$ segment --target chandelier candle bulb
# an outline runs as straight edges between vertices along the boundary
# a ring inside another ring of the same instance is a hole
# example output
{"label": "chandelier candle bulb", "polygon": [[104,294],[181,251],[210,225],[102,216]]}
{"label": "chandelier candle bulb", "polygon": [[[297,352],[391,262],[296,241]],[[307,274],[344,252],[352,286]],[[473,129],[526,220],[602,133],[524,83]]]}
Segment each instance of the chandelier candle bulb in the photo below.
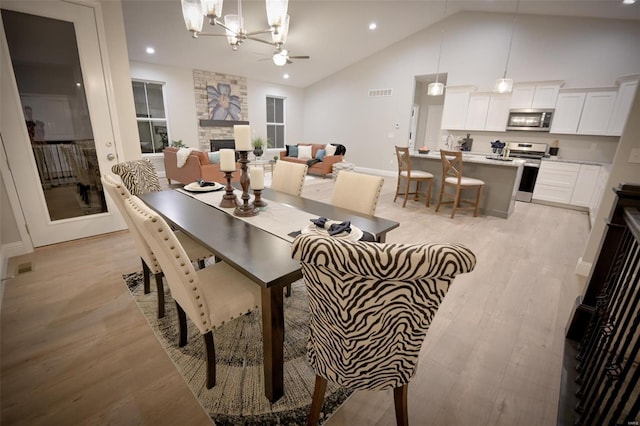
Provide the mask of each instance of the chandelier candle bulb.
{"label": "chandelier candle bulb", "polygon": [[234,125],[234,132],[235,144],[236,150],[241,151],[249,151],[254,150],[251,143],[250,130],[250,125]]}
{"label": "chandelier candle bulb", "polygon": [[234,150],[230,149],[220,149],[220,171],[225,172],[231,172],[236,170],[235,162],[235,154]]}
{"label": "chandelier candle bulb", "polygon": [[264,189],[264,170],[260,167],[252,167],[249,169],[250,179],[250,184],[252,189],[256,190],[260,190]]}

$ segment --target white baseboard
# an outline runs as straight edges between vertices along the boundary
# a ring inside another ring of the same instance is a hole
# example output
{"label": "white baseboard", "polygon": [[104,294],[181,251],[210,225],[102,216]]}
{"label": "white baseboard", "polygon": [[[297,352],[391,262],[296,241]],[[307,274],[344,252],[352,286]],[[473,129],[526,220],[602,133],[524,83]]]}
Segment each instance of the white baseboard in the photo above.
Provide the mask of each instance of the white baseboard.
{"label": "white baseboard", "polygon": [[395,171],[382,170],[378,169],[360,167],[356,166],[354,171],[382,176],[392,177],[396,177],[398,173]]}
{"label": "white baseboard", "polygon": [[582,276],[587,277],[589,276],[591,268],[592,268],[592,263],[588,262],[584,262],[581,257],[577,263],[575,270],[575,273]]}

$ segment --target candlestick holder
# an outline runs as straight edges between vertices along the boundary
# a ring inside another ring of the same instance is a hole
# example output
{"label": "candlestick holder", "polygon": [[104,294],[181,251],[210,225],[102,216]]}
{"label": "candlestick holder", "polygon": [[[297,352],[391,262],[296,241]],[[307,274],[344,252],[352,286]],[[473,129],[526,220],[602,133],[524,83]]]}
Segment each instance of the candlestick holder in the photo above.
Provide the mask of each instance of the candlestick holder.
{"label": "candlestick holder", "polygon": [[261,195],[262,189],[255,189],[253,190],[254,194],[254,199],[253,206],[257,208],[261,207],[265,207],[269,204],[268,203],[261,199]]}
{"label": "candlestick holder", "polygon": [[241,166],[240,184],[243,190],[242,197],[242,203],[235,208],[234,215],[242,217],[248,217],[258,215],[258,209],[249,204],[250,197],[248,192],[250,181],[247,164],[249,163],[248,156],[248,151],[238,151],[240,156],[239,162]]}
{"label": "candlestick holder", "polygon": [[225,194],[220,202],[219,206],[223,208],[234,208],[238,206],[238,201],[234,193],[234,189],[231,185],[232,173],[233,172],[225,171],[225,177],[226,181]]}

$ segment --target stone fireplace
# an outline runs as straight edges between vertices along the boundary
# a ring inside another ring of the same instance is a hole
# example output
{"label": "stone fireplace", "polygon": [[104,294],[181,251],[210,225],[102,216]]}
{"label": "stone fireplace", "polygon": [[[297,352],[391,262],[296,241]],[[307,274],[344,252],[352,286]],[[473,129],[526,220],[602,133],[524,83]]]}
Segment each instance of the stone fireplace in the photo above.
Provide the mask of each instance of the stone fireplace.
{"label": "stone fireplace", "polygon": [[193,73],[198,125],[198,135],[199,149],[203,151],[210,151],[214,144],[210,141],[221,140],[234,140],[233,125],[238,124],[248,124],[247,82],[245,77],[194,69]]}

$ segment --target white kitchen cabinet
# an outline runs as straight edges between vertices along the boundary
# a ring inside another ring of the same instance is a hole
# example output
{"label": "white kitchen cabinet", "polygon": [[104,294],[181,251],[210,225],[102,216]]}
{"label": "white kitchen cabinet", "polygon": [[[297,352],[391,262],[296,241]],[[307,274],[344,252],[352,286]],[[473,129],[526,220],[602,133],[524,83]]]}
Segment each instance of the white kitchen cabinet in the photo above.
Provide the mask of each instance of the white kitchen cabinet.
{"label": "white kitchen cabinet", "polygon": [[556,104],[561,84],[537,84],[535,90],[534,96],[532,102],[532,108],[537,109],[543,109],[554,108]]}
{"label": "white kitchen cabinet", "polygon": [[466,118],[465,127],[468,130],[484,130],[491,96],[488,94],[474,94],[469,95],[469,101]]}
{"label": "white kitchen cabinet", "polygon": [[535,200],[548,201],[566,204],[570,204],[572,195],[579,172],[580,168],[580,164],[560,162],[551,160],[542,161],[536,181],[532,198]]}
{"label": "white kitchen cabinet", "polygon": [[631,81],[625,81],[620,83],[607,130],[607,135],[616,136],[622,135],[635,95],[638,84],[638,80]]}
{"label": "white kitchen cabinet", "polygon": [[515,84],[512,92],[511,105],[511,109],[551,109],[555,107],[562,81],[552,81],[554,82],[536,83],[529,83]]}
{"label": "white kitchen cabinet", "polygon": [[577,131],[578,134],[595,135],[603,135],[607,134],[609,119],[610,119],[616,96],[616,92],[611,90],[604,91],[591,91],[586,93],[584,104]]}
{"label": "white kitchen cabinet", "polygon": [[466,130],[465,127],[467,112],[469,104],[470,96],[472,89],[466,86],[464,87],[455,87],[447,88],[444,101],[441,128],[448,130]]}
{"label": "white kitchen cabinet", "polygon": [[558,97],[552,122],[550,133],[576,134],[582,111],[585,102],[586,92],[563,92],[558,95]]}
{"label": "white kitchen cabinet", "polygon": [[491,95],[485,126],[484,130],[491,131],[506,131],[506,127],[508,119],[511,98],[507,95]]}
{"label": "white kitchen cabinet", "polygon": [[594,195],[594,190],[597,184],[599,172],[601,167],[598,165],[581,164],[580,167],[573,192],[571,198],[570,204],[575,206],[588,207],[592,206],[592,199]]}

